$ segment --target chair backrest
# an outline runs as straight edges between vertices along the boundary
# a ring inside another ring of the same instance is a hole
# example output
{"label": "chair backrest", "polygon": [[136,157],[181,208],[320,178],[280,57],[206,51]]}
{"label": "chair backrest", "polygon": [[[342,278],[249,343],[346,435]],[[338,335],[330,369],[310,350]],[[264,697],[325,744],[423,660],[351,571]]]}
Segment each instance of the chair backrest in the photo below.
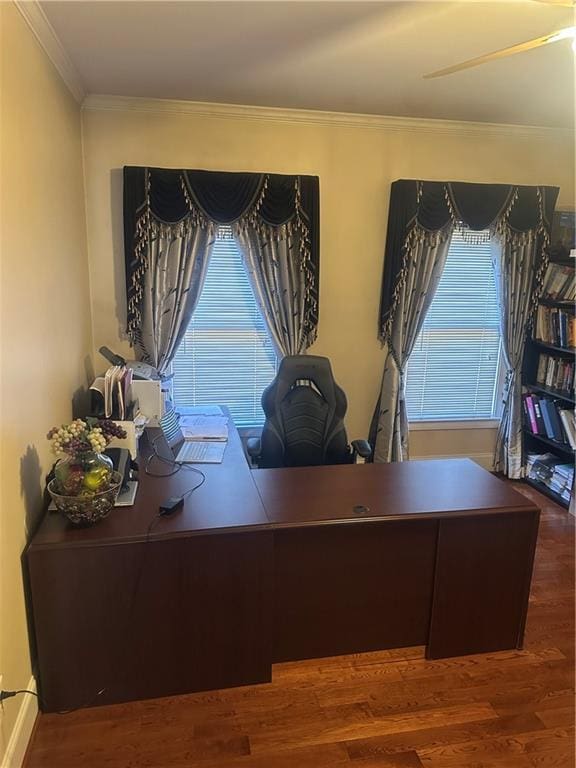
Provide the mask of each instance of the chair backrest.
{"label": "chair backrest", "polygon": [[266,419],[261,438],[260,467],[308,466],[313,465],[348,463],[352,461],[352,455],[348,446],[343,420],[347,407],[346,395],[334,380],[329,360],[324,357],[308,355],[286,356],[282,359],[276,378],[263,393],[262,404]]}

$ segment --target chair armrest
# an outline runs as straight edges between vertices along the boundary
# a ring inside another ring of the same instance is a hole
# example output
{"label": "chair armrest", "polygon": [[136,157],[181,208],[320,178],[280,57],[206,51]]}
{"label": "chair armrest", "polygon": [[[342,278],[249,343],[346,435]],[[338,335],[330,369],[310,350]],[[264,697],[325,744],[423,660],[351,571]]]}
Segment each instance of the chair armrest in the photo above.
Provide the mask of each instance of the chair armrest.
{"label": "chair armrest", "polygon": [[253,460],[255,460],[259,458],[261,451],[261,442],[260,438],[249,438],[246,443],[246,448],[248,453]]}
{"label": "chair armrest", "polygon": [[352,441],[351,445],[354,453],[365,459],[369,458],[371,456],[372,450],[370,443],[368,441],[360,439]]}

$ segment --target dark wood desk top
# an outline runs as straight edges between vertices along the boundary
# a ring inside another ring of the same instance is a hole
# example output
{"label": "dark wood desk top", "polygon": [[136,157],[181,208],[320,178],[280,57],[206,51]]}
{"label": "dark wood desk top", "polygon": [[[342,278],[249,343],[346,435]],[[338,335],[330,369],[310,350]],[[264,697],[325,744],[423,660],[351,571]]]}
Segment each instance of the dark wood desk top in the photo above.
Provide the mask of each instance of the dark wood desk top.
{"label": "dark wood desk top", "polygon": [[[390,464],[371,464],[255,470],[253,475],[269,519],[275,528],[349,522],[356,523],[360,520],[400,519],[469,514],[480,511],[485,514],[536,509],[534,503],[515,491],[510,486],[468,459],[414,461]],[[366,511],[353,511],[354,506],[364,506]]]}
{"label": "dark wood desk top", "polygon": [[[232,424],[222,464],[201,464],[195,465],[206,477],[205,482],[185,499],[184,509],[171,516],[157,520],[149,535],[150,540],[218,531],[224,533],[268,525],[268,520],[245,457],[239,436]],[[148,476],[144,472],[147,441],[144,437],[143,456],[140,460],[139,485],[134,506],[130,507],[116,507],[106,519],[89,528],[77,528],[68,523],[64,516],[56,512],[47,513],[31,543],[32,547],[77,546],[145,541],[150,523],[157,516],[159,505],[170,497],[180,496],[200,481],[201,475],[184,468],[171,477],[159,478]],[[171,471],[167,465],[154,460],[149,469],[155,473]],[[165,454],[169,449],[163,440],[158,446],[159,452]],[[154,430],[153,435],[161,436],[160,430]]]}
{"label": "dark wood desk top", "polygon": [[[181,496],[201,479],[195,472],[183,469],[171,477],[155,478],[144,474],[145,457],[141,459],[140,483],[134,506],[115,508],[107,519],[90,528],[75,528],[58,512],[47,513],[31,543],[31,547],[95,546],[212,533],[225,533],[327,524],[357,523],[361,521],[415,518],[466,514],[480,511],[484,514],[535,509],[534,504],[470,460],[462,459],[417,461],[391,464],[369,464],[258,470],[249,469],[237,431],[231,423],[229,440],[222,464],[195,465],[205,474],[206,481],[185,500],[184,509],[169,517],[158,519],[148,535],[148,529],[157,514],[160,503],[173,496]],[[168,470],[167,465],[155,461],[150,468],[157,473]],[[354,506],[363,506],[368,510],[355,512]]]}

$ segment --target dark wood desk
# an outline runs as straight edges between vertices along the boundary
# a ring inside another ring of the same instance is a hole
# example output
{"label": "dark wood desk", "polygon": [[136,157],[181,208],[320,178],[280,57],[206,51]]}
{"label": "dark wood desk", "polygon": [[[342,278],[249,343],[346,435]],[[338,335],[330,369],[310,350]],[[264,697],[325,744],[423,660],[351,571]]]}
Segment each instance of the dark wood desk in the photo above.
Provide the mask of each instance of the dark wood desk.
{"label": "dark wood desk", "polygon": [[207,482],[186,500],[184,511],[160,521],[146,534],[163,498],[181,493],[195,483],[194,473],[184,471],[166,480],[143,476],[135,506],[116,509],[106,521],[88,529],[72,529],[59,514],[48,513],[27,552],[38,659],[39,687],[45,711],[270,681],[272,662],[425,643],[430,658],[522,646],[539,510],[507,485],[467,460],[249,471],[236,431],[232,430],[223,465],[203,465]]}
{"label": "dark wood desk", "polygon": [[470,460],[429,461],[394,464],[372,464],[257,471],[253,476],[274,529],[274,556],[275,566],[274,661],[325,656],[412,645],[425,645],[429,659],[520,647],[523,639],[539,513],[531,502]]}
{"label": "dark wood desk", "polygon": [[[157,515],[158,505],[168,497],[180,495],[199,481],[195,473],[184,469],[170,478],[158,479],[141,474],[135,506],[115,509],[108,518],[92,528],[74,529],[59,513],[48,513],[27,551],[37,650],[39,692],[46,712],[99,703],[108,703],[267,681],[271,675],[272,641],[270,632],[273,540],[266,514],[246,462],[237,432],[232,428],[222,465],[201,465],[207,481],[187,499],[183,510],[168,518],[159,518],[148,535],[149,526]],[[154,461],[153,472],[166,472],[167,466]]]}

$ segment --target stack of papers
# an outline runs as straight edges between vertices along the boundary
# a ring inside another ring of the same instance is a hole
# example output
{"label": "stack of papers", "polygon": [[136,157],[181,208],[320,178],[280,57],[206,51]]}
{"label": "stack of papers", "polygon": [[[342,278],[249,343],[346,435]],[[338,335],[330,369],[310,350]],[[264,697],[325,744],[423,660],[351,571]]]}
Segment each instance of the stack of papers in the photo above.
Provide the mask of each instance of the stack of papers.
{"label": "stack of papers", "polygon": [[549,453],[543,454],[528,454],[526,463],[527,475],[528,477],[541,483],[568,502],[571,501],[575,470],[573,464],[565,463],[553,454]]}
{"label": "stack of papers", "polygon": [[570,464],[557,464],[554,468],[552,476],[549,485],[550,488],[564,499],[564,500],[569,501],[571,496],[571,491],[574,478],[574,467]]}
{"label": "stack of papers", "polygon": [[107,419],[112,418],[118,420],[127,420],[129,407],[132,401],[132,394],[131,390],[132,382],[132,370],[122,366],[112,366],[106,371],[105,376],[96,378],[90,388],[98,393],[102,396],[104,404],[104,414]]}
{"label": "stack of papers", "polygon": [[530,455],[529,454],[527,462],[528,477],[535,480],[547,484],[551,477],[555,464],[560,461],[556,455],[549,453],[542,454]]}
{"label": "stack of papers", "polygon": [[182,415],[180,421],[180,426],[185,440],[196,441],[219,441],[226,442],[228,439],[228,418],[223,415]]}

